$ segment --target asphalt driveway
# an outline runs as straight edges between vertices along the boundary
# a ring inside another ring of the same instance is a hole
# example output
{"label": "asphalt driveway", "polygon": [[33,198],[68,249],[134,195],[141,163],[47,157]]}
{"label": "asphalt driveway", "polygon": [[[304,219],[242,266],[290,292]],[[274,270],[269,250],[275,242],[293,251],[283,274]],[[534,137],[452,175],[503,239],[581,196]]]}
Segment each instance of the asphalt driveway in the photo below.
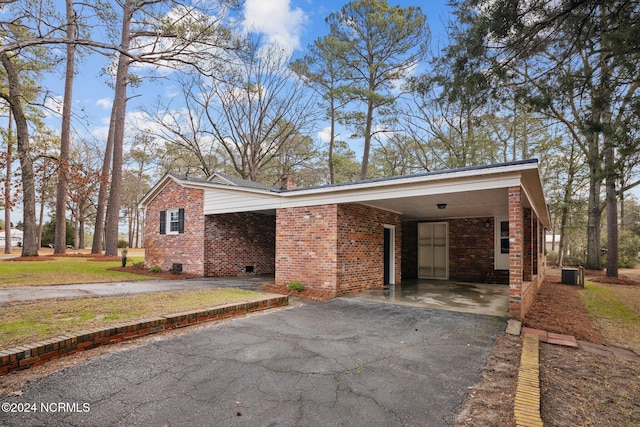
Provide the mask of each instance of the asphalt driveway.
{"label": "asphalt driveway", "polygon": [[306,303],[300,306],[266,312],[217,324],[182,335],[157,341],[133,349],[113,353],[33,382],[24,387],[20,396],[1,397],[0,425],[115,426],[444,426],[452,424],[467,395],[467,387],[480,380],[480,372],[492,348],[494,337],[505,329],[504,318],[344,299],[337,299],[324,303]]}

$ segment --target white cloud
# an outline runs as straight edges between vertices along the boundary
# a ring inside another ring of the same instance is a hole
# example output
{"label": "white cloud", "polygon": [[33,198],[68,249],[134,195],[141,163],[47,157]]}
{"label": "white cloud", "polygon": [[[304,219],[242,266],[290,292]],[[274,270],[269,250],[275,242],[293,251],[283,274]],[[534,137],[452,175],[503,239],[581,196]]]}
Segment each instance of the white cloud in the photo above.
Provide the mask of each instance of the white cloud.
{"label": "white cloud", "polygon": [[267,38],[268,43],[276,44],[290,51],[297,49],[300,45],[300,38],[304,25],[308,20],[307,16],[304,11],[299,8],[291,9],[290,0],[246,0],[245,4],[243,25],[246,31],[255,31],[264,34]]}
{"label": "white cloud", "polygon": [[105,109],[106,110],[111,110],[112,106],[112,99],[110,98],[102,98],[96,101],[96,105],[97,105]]}
{"label": "white cloud", "polygon": [[318,131],[317,135],[318,137],[321,141],[326,143],[330,141],[330,134],[331,128],[328,126],[322,129],[323,130]]}
{"label": "white cloud", "polygon": [[46,117],[60,117],[62,113],[63,104],[63,100],[61,96],[47,96],[45,99],[45,107],[44,111]]}

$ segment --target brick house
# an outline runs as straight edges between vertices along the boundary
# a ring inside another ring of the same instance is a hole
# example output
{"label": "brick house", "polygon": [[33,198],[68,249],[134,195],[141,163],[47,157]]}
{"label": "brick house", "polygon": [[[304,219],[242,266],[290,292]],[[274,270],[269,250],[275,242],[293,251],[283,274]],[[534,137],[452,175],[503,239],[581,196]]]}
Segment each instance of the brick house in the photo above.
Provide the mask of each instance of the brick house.
{"label": "brick house", "polygon": [[290,181],[276,188],[217,173],[205,180],[166,175],[141,199],[140,206],[145,215],[145,262],[148,267],[157,266],[166,270],[179,263],[184,271],[208,277],[235,276],[245,274],[272,274],[279,285],[299,280],[307,287],[325,290],[337,296],[392,284],[400,284],[402,279],[436,279],[503,284],[509,286],[510,316],[524,318],[545,275],[544,235],[551,224],[536,159],[514,162],[307,188],[296,188]]}

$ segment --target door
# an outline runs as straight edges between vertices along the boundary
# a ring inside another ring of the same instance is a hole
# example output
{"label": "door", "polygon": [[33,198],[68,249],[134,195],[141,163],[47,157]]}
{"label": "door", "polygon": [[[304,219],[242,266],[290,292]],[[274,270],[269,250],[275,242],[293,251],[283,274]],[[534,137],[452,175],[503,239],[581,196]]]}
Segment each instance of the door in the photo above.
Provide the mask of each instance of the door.
{"label": "door", "polygon": [[435,222],[431,223],[418,223],[418,277],[430,279],[448,279],[448,223],[444,222]]}
{"label": "door", "polygon": [[383,275],[384,285],[391,284],[395,284],[395,227],[391,225],[384,225],[384,232],[383,248],[384,253],[383,258],[384,258],[383,265],[384,270]]}

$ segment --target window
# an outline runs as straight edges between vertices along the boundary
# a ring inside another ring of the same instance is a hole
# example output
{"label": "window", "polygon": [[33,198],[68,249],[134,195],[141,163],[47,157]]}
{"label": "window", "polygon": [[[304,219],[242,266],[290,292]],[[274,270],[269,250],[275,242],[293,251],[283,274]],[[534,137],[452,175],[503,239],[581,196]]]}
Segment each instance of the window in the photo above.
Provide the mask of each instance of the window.
{"label": "window", "polygon": [[509,254],[510,250],[509,223],[508,217],[497,217],[494,219],[495,227],[495,245],[494,260],[495,264],[494,268],[497,270],[508,270],[510,263]]}
{"label": "window", "polygon": [[179,211],[177,210],[168,210],[167,212],[168,216],[169,228],[167,234],[178,234],[179,230]]}
{"label": "window", "polygon": [[184,233],[184,208],[178,209],[169,209],[165,211],[160,211],[160,234],[175,234]]}
{"label": "window", "polygon": [[500,252],[503,254],[509,254],[509,221],[500,221]]}

